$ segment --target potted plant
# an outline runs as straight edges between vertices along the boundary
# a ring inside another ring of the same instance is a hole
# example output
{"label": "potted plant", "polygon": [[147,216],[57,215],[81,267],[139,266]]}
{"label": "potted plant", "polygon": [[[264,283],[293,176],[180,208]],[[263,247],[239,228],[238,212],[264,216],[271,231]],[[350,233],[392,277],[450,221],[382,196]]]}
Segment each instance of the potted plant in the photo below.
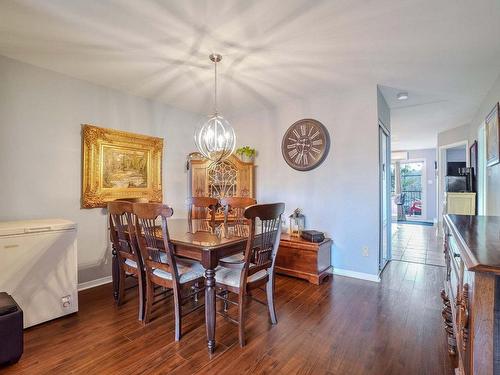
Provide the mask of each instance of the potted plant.
{"label": "potted plant", "polygon": [[253,162],[256,155],[256,150],[247,146],[243,146],[245,147],[241,147],[236,150],[236,153],[240,158],[243,162],[247,162],[248,163]]}

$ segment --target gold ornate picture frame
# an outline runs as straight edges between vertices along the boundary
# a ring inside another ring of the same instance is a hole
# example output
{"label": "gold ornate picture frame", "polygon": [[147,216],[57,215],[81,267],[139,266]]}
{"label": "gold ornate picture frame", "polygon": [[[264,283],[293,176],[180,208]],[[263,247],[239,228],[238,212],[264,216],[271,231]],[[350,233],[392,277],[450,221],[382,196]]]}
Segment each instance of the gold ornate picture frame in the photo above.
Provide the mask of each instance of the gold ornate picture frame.
{"label": "gold ornate picture frame", "polygon": [[151,202],[161,202],[163,198],[162,189],[162,169],[163,139],[116,130],[101,128],[93,125],[85,124],[82,127],[82,157],[83,161],[82,190],[81,207],[86,208],[106,207],[107,202],[119,199],[144,198]]}

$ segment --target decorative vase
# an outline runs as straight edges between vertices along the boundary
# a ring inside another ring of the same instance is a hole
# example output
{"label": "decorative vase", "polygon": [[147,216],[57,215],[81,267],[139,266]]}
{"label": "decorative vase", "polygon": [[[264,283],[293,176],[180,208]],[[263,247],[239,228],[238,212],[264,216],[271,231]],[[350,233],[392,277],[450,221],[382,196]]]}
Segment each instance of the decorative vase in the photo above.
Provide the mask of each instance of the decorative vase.
{"label": "decorative vase", "polygon": [[252,163],[254,160],[254,156],[249,156],[245,154],[240,154],[239,157],[240,155],[240,160],[246,163]]}

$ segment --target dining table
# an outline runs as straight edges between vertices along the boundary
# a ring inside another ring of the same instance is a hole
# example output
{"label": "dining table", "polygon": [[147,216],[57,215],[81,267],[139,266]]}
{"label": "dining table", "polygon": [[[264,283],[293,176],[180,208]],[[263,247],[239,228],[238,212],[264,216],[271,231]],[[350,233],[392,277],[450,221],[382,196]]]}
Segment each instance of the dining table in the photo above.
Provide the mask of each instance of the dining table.
{"label": "dining table", "polygon": [[216,328],[216,298],[215,279],[216,269],[220,259],[232,255],[243,252],[248,238],[241,229],[241,225],[235,226],[228,226],[221,223],[212,224],[209,220],[199,219],[169,219],[167,222],[170,240],[171,243],[174,247],[176,255],[195,260],[200,261],[205,270],[205,312],[206,330],[208,353],[214,353],[216,346],[215,336]]}
{"label": "dining table", "polygon": [[[216,298],[215,279],[216,269],[221,258],[243,252],[248,238],[248,226],[240,223],[236,224],[213,223],[209,220],[202,219],[172,218],[167,220],[167,224],[170,242],[177,256],[199,261],[205,269],[205,313],[207,344],[209,354],[214,353],[216,346],[215,334],[216,330]],[[114,253],[113,268],[117,267],[116,257]],[[119,272],[113,271],[113,278],[119,277]],[[161,238],[161,228],[158,227],[159,238]]]}

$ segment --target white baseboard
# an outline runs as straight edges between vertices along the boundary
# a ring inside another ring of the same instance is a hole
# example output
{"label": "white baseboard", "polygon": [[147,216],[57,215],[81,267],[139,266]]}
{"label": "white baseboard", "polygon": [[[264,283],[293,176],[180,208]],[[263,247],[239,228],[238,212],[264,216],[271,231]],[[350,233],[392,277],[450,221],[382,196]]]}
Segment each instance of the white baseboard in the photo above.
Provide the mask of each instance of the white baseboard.
{"label": "white baseboard", "polygon": [[369,274],[367,273],[357,272],[349,270],[334,268],[333,270],[333,274],[336,275],[343,276],[360,279],[375,282],[380,282],[380,278],[379,275]]}
{"label": "white baseboard", "polygon": [[105,284],[112,282],[112,276],[107,276],[105,277],[90,281],[81,283],[78,284],[78,291],[81,291],[99,286]]}

